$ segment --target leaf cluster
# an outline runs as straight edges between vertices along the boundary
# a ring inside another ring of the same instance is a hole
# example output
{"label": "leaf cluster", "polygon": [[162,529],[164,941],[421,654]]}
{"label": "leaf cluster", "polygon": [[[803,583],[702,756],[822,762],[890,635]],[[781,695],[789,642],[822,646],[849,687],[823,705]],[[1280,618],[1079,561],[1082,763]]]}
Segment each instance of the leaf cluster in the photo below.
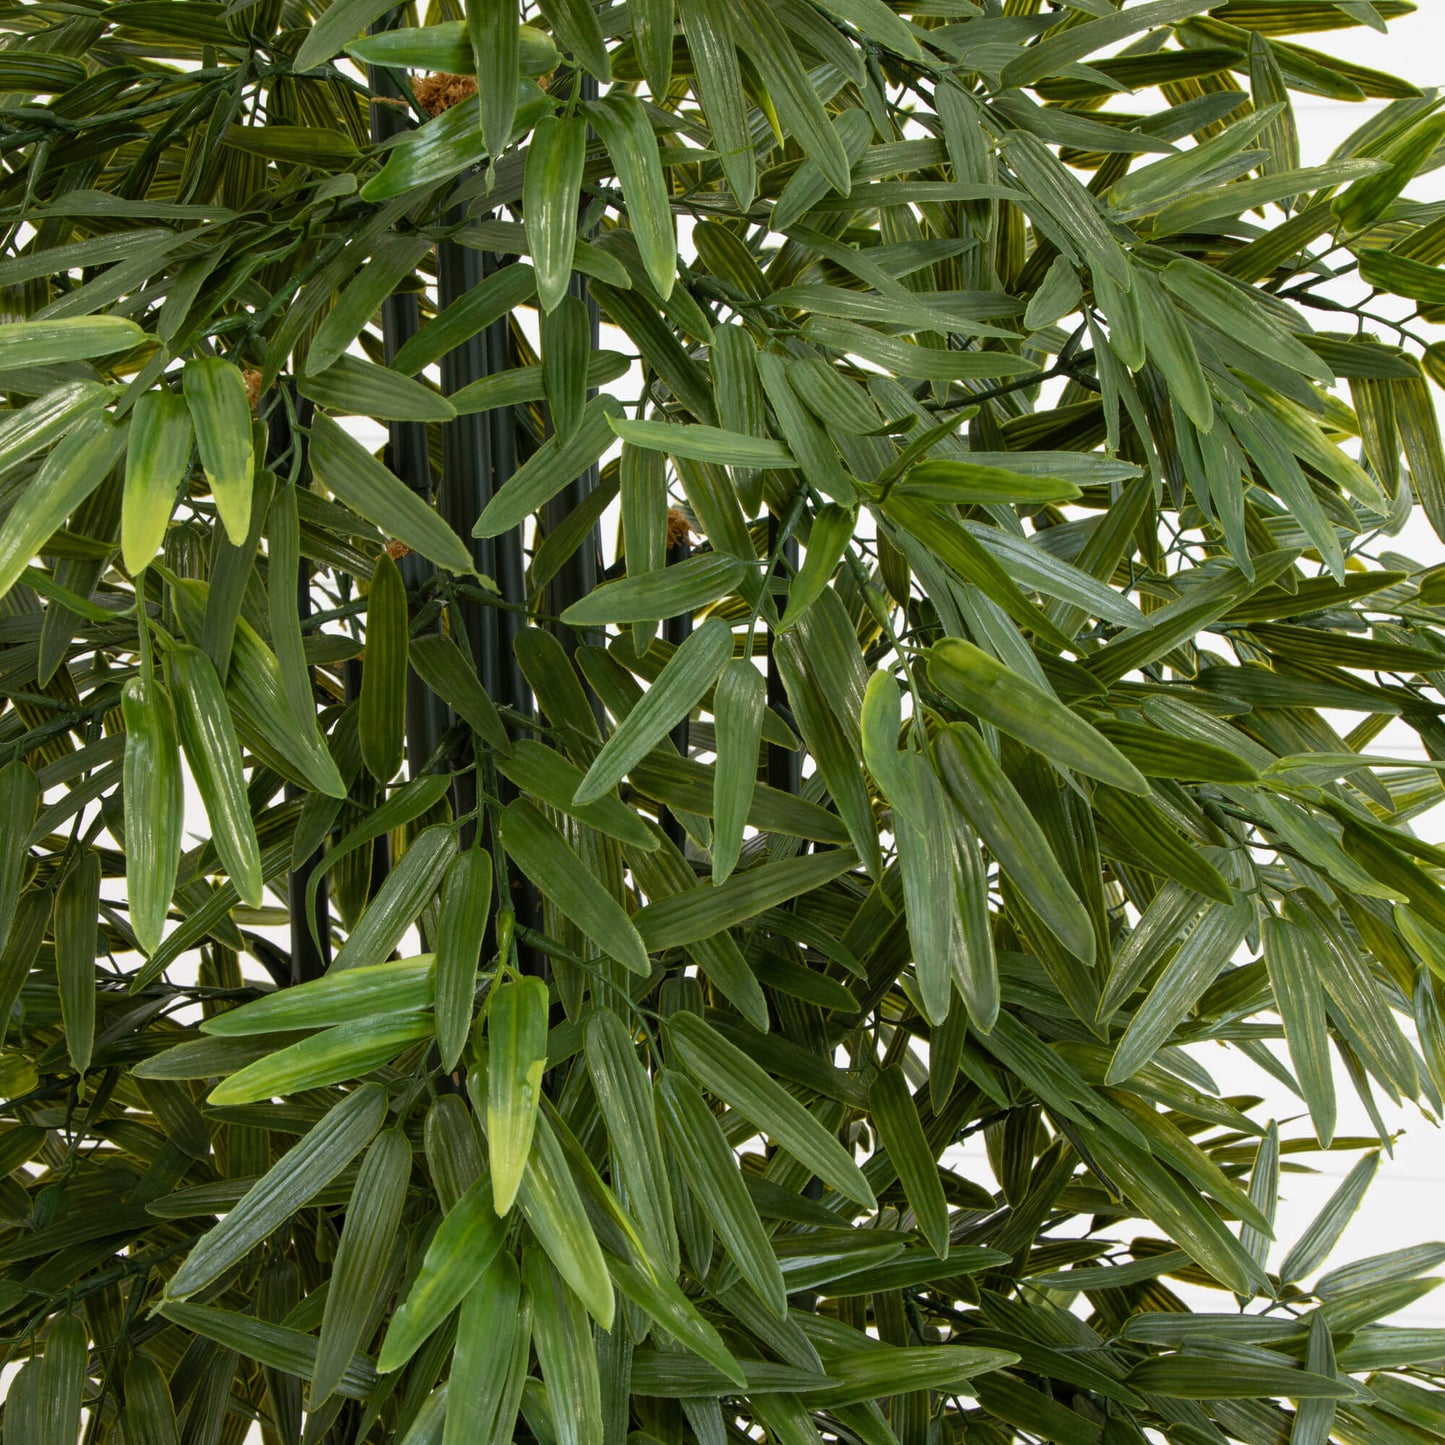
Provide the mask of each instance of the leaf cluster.
{"label": "leaf cluster", "polygon": [[[1435,1286],[1445,1246],[1405,1247],[1321,1273],[1391,1143],[1390,1107],[1440,1114],[1445,1083],[1445,853],[1412,825],[1445,798],[1445,584],[1391,546],[1417,508],[1445,536],[1445,459],[1431,385],[1445,380],[1445,210],[1408,193],[1445,155],[1441,98],[1300,40],[1409,16],[1405,0],[544,0],[5,1],[0,11],[0,1317],[6,1444],[275,1442],[856,1445],[1416,1442],[1445,1436],[1445,1332],[1389,1323]],[[1360,1157],[1302,1238],[1274,1240],[1279,1192],[1327,1150]],[[1303,163],[1293,100],[1384,101],[1324,163]],[[1292,1119],[1219,1088],[1202,1045],[1231,1047],[1300,1102]],[[1375,1132],[1339,1134],[1339,1086],[1356,1093]]]}

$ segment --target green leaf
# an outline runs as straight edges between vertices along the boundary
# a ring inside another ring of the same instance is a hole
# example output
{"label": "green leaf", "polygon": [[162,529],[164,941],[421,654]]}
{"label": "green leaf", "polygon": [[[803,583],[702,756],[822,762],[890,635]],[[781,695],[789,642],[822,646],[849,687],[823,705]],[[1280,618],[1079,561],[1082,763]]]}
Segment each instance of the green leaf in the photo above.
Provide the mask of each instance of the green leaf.
{"label": "green leaf", "polygon": [[211,659],[197,647],[185,645],[174,648],[169,655],[180,742],[192,777],[206,810],[216,851],[243,900],[254,907],[262,904],[263,876],[258,839],[248,803],[240,751],[227,701]]}
{"label": "green leaf", "polygon": [[61,1315],[51,1327],[39,1368],[38,1394],[40,1433],[36,1438],[39,1445],[64,1445],[79,1433],[89,1351],[86,1328],[77,1316],[67,1313]]}
{"label": "green leaf", "polygon": [[1110,1062],[1105,1082],[1118,1084],[1132,1077],[1141,1067],[1150,1062],[1233,955],[1254,921],[1254,907],[1247,899],[1230,904],[1217,904],[1203,914],[1130,1020]]}
{"label": "green leaf", "polygon": [[54,920],[55,961],[66,1046],[75,1071],[83,1075],[90,1066],[95,1033],[97,925],[102,874],[100,859],[94,849],[86,849],[62,877],[56,893]]}
{"label": "green leaf", "polygon": [[1014,885],[1069,952],[1086,963],[1093,959],[1095,947],[1094,932],[1084,908],[1059,866],[1047,838],[977,732],[964,724],[952,724],[941,732],[934,746],[935,765],[952,801],[980,835]]}
{"label": "green leaf", "polygon": [[536,1125],[547,1056],[546,1046],[548,991],[541,979],[525,977],[497,985],[488,1000],[489,1084],[486,1126],[490,1158],[494,1208],[500,1217],[510,1210],[525,1170]]}
{"label": "green leaf", "polygon": [[562,619],[574,627],[600,626],[605,624],[657,621],[698,611],[734,591],[749,569],[743,560],[713,552],[701,552],[669,566],[604,584],[569,606]]}
{"label": "green leaf", "polygon": [[1192,0],[1153,0],[1114,15],[1071,26],[1063,26],[1007,64],[1002,73],[1004,86],[1021,87],[1050,76],[1067,73],[1073,64],[1087,56],[1140,32],[1157,26],[1170,25],[1208,9],[1208,5]]}
{"label": "green leaf", "polygon": [[334,56],[351,40],[360,35],[391,7],[377,0],[335,0],[311,28],[291,63],[297,74],[311,70]]}
{"label": "green leaf", "polygon": [[122,1417],[127,1439],[138,1445],[176,1445],[179,1439],[173,1402],[165,1377],[154,1361],[147,1355],[138,1352],[132,1355],[125,1372],[125,1405]]}
{"label": "green leaf", "polygon": [[1314,1272],[1331,1252],[1358,1209],[1379,1167],[1379,1153],[1369,1153],[1357,1163],[1287,1254],[1280,1267],[1280,1281],[1284,1284],[1299,1280]]}
{"label": "green leaf", "polygon": [[115,316],[85,316],[43,320],[12,321],[0,324],[0,371],[18,371],[64,362],[93,360],[132,350],[142,342],[145,333],[133,320]]}
{"label": "green leaf", "polygon": [[[0,770],[0,815],[12,821],[0,838],[0,957],[11,933],[23,884],[28,850],[28,837],[40,798],[40,787],[34,772],[21,760],[15,759]],[[138,902],[151,905],[143,909],[146,931],[154,914],[154,904],[142,897]],[[168,816],[158,820],[163,823],[169,820]]]}
{"label": "green leaf", "polygon": [[492,1208],[491,1181],[485,1175],[477,1179],[446,1213],[427,1247],[421,1266],[404,1300],[389,1323],[377,1361],[377,1369],[385,1375],[404,1366],[476,1284],[502,1246],[506,1230]]}
{"label": "green leaf", "polygon": [[1335,1128],[1336,1106],[1324,995],[1310,948],[1311,935],[1283,918],[1270,917],[1264,923],[1264,953],[1277,1009],[1283,1022],[1291,1061],[1322,1147],[1329,1148]]}
{"label": "green leaf", "polygon": [[85,410],[64,435],[27,484],[0,525],[0,598],[9,593],[46,542],[91,493],[99,486],[125,446],[127,428],[99,410]]}
{"label": "green leaf", "polygon": [[385,238],[377,247],[372,257],[337,296],[307,349],[306,368],[307,373],[324,373],[338,361],[370,322],[400,283],[413,272],[416,265],[431,248],[430,239],[400,235]]}
{"label": "green leaf", "polygon": [[405,1047],[433,1034],[432,1020],[421,1014],[363,1020],[334,1026],[245,1066],[212,1089],[207,1101],[214,1106],[231,1106],[291,1095],[310,1089],[361,1077],[396,1057]]}
{"label": "green leaf", "polygon": [[554,903],[606,954],[624,964],[632,972],[645,976],[651,971],[646,946],[627,913],[583,865],[564,837],[536,807],[521,798],[508,805],[503,814],[502,841],[506,852]]}
{"label": "green leaf", "polygon": [[895,1066],[882,1070],[869,1090],[869,1107],[890,1162],[897,1171],[922,1232],[939,1258],[947,1258],[949,1248],[949,1213],[937,1161],[926,1139],[903,1069]]}
{"label": "green leaf", "polygon": [[517,1198],[528,1225],[568,1287],[574,1292],[604,1331],[613,1327],[614,1293],[602,1253],[562,1147],[545,1113],[537,1118],[533,1145]]}
{"label": "green leaf", "polygon": [[[457,414],[453,402],[411,377],[351,355],[341,355],[323,370],[313,370],[299,379],[297,385],[300,394],[336,414],[367,416],[381,420],[444,422],[454,419]],[[314,347],[308,361],[315,366]]]}
{"label": "green leaf", "polygon": [[787,859],[738,872],[716,886],[689,890],[650,903],[634,916],[633,922],[649,951],[659,951],[698,942],[823,885],[857,865],[856,856],[844,848]]}
{"label": "green leaf", "polygon": [[1437,114],[1425,118],[1398,137],[1381,154],[1379,159],[1387,163],[1387,168],[1356,181],[1333,199],[1331,207],[1345,234],[1357,233],[1381,216],[1427,162],[1445,135],[1445,116]]}
{"label": "green leaf", "polygon": [[720,164],[739,209],[745,212],[751,205],[756,187],[756,160],[748,119],[748,102],[744,93],[730,10],[718,0],[679,0],[678,11],[694,69],[698,94]]}
{"label": "green leaf", "polygon": [[757,782],[759,746],[766,703],[766,683],[760,671],[750,660],[743,658],[726,662],[713,692],[717,759],[714,774],[712,876],[714,885],[725,884],[738,862],[746,823]]}
{"label": "green leaf", "polygon": [[121,526],[121,554],[127,570],[136,575],[152,561],[161,546],[180,487],[189,469],[193,437],[190,411],[183,397],[164,388],[142,395],[133,410],[127,451]]}
{"label": "green leaf", "polygon": [[236,365],[217,357],[197,357],[187,362],[183,372],[184,397],[191,416],[197,449],[218,513],[233,544],[242,546],[249,533],[255,468],[251,408],[243,374]]}
{"label": "green leaf", "polygon": [[[503,267],[463,294],[424,325],[400,347],[389,368],[409,378],[439,360],[516,307],[524,304],[537,292],[537,279],[532,267],[521,263]],[[455,396],[449,399],[460,410]]]}
{"label": "green leaf", "polygon": [[679,1012],[669,1021],[668,1038],[681,1063],[713,1094],[738,1111],[835,1190],[869,1209],[875,1206],[872,1190],[852,1157],[808,1110],[744,1053],[691,1012]]}
{"label": "green leaf", "polygon": [[[361,199],[370,202],[382,202],[405,196],[410,192],[443,183],[488,160],[496,159],[489,151],[473,107],[456,104],[417,129],[408,132],[390,149],[385,166],[361,187]],[[555,103],[534,81],[525,78],[517,82],[511,136],[513,140],[530,131],[537,121],[554,109]]]}
{"label": "green leaf", "polygon": [[352,970],[385,961],[439,889],[457,850],[457,837],[450,825],[440,824],[426,828],[414,839],[367,906],[330,965],[334,971]]}
{"label": "green leaf", "polygon": [[534,1339],[559,1445],[603,1445],[601,1394],[597,1355],[590,1326],[582,1304],[562,1280],[543,1251],[533,1246],[523,1253],[522,1277],[532,1301]]}
{"label": "green leaf", "polygon": [[1018,1363],[1019,1356],[1008,1350],[952,1345],[869,1349],[831,1357],[827,1362],[829,1374],[838,1384],[825,1392],[816,1403],[828,1409],[890,1395],[896,1396],[917,1390],[958,1388],[973,1377]]}
{"label": "green leaf", "polygon": [[475,1442],[510,1440],[518,1406],[509,1389],[518,1353],[524,1357],[520,1368],[524,1374],[531,1341],[531,1300],[523,1295],[517,1263],[509,1252],[498,1252],[461,1304],[449,1383],[443,1445],[471,1445]]}
{"label": "green leaf", "polygon": [[640,101],[629,95],[613,92],[602,99],[583,103],[582,112],[605,144],[618,179],[646,275],[663,302],[670,296],[676,273],[677,258],[668,191],[652,126]]}
{"label": "green leaf", "polygon": [[632,847],[651,850],[658,846],[657,839],[644,820],[616,796],[610,795],[579,807],[572,800],[583,776],[582,770],[556,750],[529,739],[521,739],[508,754],[497,759],[498,771],[538,801]]}
{"label": "green leaf", "polygon": [[625,441],[638,446],[704,462],[762,469],[787,469],[797,465],[788,450],[778,442],[706,425],[678,425],[662,421],[630,420],[615,416],[611,421],[612,431]]}
{"label": "green leaf", "polygon": [[315,1409],[339,1387],[354,1354],[360,1346],[378,1294],[383,1289],[411,1173],[412,1150],[401,1129],[387,1129],[378,1136],[362,1162],[347,1208],[324,1306],[312,1377],[311,1400]]}
{"label": "green leaf", "polygon": [[491,854],[474,846],[458,854],[449,867],[441,888],[436,931],[435,1001],[435,1028],[443,1069],[455,1069],[471,1027],[477,978],[492,901],[493,873]]}
{"label": "green leaf", "polygon": [[950,638],[934,645],[928,655],[928,674],[932,683],[962,707],[1022,741],[1055,763],[1070,767],[1130,792],[1147,795],[1150,786],[1137,769],[1111,742],[1053,696],[1012,671],[972,643]]}
{"label": "green leaf", "polygon": [[753,62],[785,128],[838,193],[847,196],[851,188],[850,166],[845,152],[790,39],[769,8],[759,0],[743,0],[736,13],[734,40]]}
{"label": "green leaf", "polygon": [[475,669],[452,640],[439,634],[430,633],[411,638],[409,642],[408,659],[412,668],[426,685],[490,746],[505,754],[511,745],[495,705],[482,686]]}
{"label": "green leaf", "polygon": [[[587,124],[579,117],[560,118],[547,115],[538,122],[528,147],[523,192],[523,210],[528,244],[535,269],[538,298],[544,312],[551,313],[563,299],[571,279],[586,148]],[[502,10],[493,0],[486,0],[487,10]]]}
{"label": "green leaf", "polygon": [[358,729],[363,762],[374,778],[384,785],[400,770],[404,746],[408,632],[408,608],[406,592],[399,570],[388,552],[383,550],[376,560],[367,601],[365,662],[362,673]]}
{"label": "green leaf", "polygon": [[597,1009],[588,1020],[584,1033],[586,1062],[612,1145],[617,1186],[637,1219],[639,1230],[653,1255],[675,1274],[677,1267],[677,1238],[674,1228],[672,1202],[653,1097],[647,1074],[637,1056],[635,1044],[621,1020],[608,1009]]}
{"label": "green leaf", "polygon": [[1300,1400],[1349,1398],[1353,1392],[1348,1384],[1284,1364],[1276,1365],[1230,1360],[1228,1369],[1221,1369],[1218,1362],[1179,1356],[1146,1360],[1135,1367],[1126,1378],[1129,1385],[1140,1392],[1173,1399],[1200,1400],[1286,1397]]}
{"label": "green leaf", "polygon": [[620,413],[620,405],[613,397],[604,394],[589,401],[579,424],[569,437],[552,436],[505,482],[484,509],[473,530],[473,536],[494,537],[518,525],[569,484],[570,480],[595,464],[614,440],[610,420]]}
{"label": "green leaf", "polygon": [[1042,504],[1072,501],[1080,495],[1079,486],[1061,477],[1025,473],[948,458],[938,458],[922,462],[910,468],[891,490],[892,494],[960,505],[1001,503]]}
{"label": "green leaf", "polygon": [[195,1245],[166,1286],[166,1300],[184,1300],[220,1277],[341,1173],[374,1137],[386,1115],[386,1093],[379,1085],[364,1085],[341,1100],[265,1173],[219,1223]]}
{"label": "green leaf", "polygon": [[733,636],[730,626],[720,618],[711,618],[681,644],[642,699],[618,725],[591,764],[574,798],[579,805],[602,797],[654,749],[715,683],[724,664],[732,656]]}
{"label": "green leaf", "polygon": [[773,1315],[782,1320],[787,1315],[786,1290],[778,1262],[738,1168],[734,1154],[717,1121],[691,1082],[673,1071],[663,1071],[657,1079],[657,1103],[665,1134],[678,1157],[687,1159],[687,1187],[707,1214],[731,1261]]}
{"label": "green leaf", "polygon": [[[516,8],[499,0],[467,0],[464,6],[465,30],[478,80],[481,132],[489,157],[496,157],[506,146],[514,130],[518,90],[514,82],[521,57],[521,47]],[[553,67],[545,64],[543,71],[526,73],[545,73]],[[446,72],[450,67],[432,67]]]}
{"label": "green leaf", "polygon": [[387,537],[401,542],[446,570],[463,575],[475,575],[471,555],[461,540],[439,515],[331,418],[319,414],[312,423],[310,458],[316,476],[338,499],[381,529]]}

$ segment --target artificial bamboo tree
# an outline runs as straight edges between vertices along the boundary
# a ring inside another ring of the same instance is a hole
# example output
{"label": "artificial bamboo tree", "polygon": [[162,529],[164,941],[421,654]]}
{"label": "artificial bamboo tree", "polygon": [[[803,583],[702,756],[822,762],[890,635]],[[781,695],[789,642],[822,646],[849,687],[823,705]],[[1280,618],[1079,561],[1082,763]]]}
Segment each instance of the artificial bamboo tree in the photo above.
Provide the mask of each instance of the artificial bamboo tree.
{"label": "artificial bamboo tree", "polygon": [[[1389,1323],[1434,1286],[1445,1247],[1411,1242],[1350,1264],[1329,1258],[1409,1107],[1437,1117],[1445,1084],[1445,849],[1412,826],[1444,797],[1445,567],[1396,550],[1412,515],[1445,530],[1445,463],[1431,386],[1445,379],[1445,210],[1410,193],[1445,154],[1442,97],[1345,59],[1352,27],[1412,26],[1404,0],[553,0],[519,9],[496,0],[14,0],[0,4],[0,1098],[0,1325],[4,1442],[535,1442],[539,1445],[1358,1442],[1404,1445],[1445,1436],[1445,1332]],[[1273,1238],[1277,1198],[1330,1150],[1357,1161],[1303,1236]],[[1297,95],[1372,106],[1333,156],[1304,155],[1292,106]],[[1208,1069],[1223,1045],[1259,1067],[1269,1098],[1226,1095]],[[1358,1096],[1371,1131],[1338,1130],[1337,1088]]]}

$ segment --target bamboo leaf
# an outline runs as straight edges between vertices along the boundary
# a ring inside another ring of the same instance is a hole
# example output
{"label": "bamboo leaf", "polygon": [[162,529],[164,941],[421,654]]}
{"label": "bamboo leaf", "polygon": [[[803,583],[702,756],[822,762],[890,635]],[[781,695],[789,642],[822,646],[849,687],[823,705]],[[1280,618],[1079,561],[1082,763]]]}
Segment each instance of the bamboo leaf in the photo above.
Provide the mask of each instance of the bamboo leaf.
{"label": "bamboo leaf", "polygon": [[232,1074],[209,1093],[208,1102],[219,1107],[247,1104],[361,1077],[396,1057],[405,1047],[433,1034],[431,1020],[420,1014],[364,1020],[337,1025],[266,1056]]}
{"label": "bamboo leaf", "polygon": [[128,571],[136,575],[154,558],[164,538],[179,488],[189,468],[193,437],[191,415],[184,397],[162,388],[141,397],[134,408],[127,450],[121,530],[121,555]]}
{"label": "bamboo leaf", "polygon": [[0,324],[0,370],[13,371],[65,362],[94,360],[134,349],[145,335],[135,321],[115,316],[86,316],[39,320],[12,321]]}
{"label": "bamboo leaf", "polygon": [[1322,1146],[1328,1147],[1333,1137],[1335,1122],[1335,1096],[1324,997],[1305,932],[1283,918],[1267,918],[1264,929],[1264,951],[1274,998],[1284,1024],[1291,1060]]}
{"label": "bamboo leaf", "polygon": [[525,1171],[540,1106],[542,1076],[546,1063],[547,987],[539,978],[522,978],[496,986],[488,1003],[488,1038],[490,1050],[487,1128],[494,1206],[499,1217],[509,1212]]}
{"label": "bamboo leaf", "polygon": [[534,1339],[559,1445],[603,1445],[601,1391],[597,1358],[587,1317],[580,1301],[563,1282],[543,1251],[534,1247],[523,1253],[522,1277],[532,1301]]}
{"label": "bamboo leaf", "polygon": [[407,597],[399,570],[385,549],[377,558],[368,595],[365,663],[362,674],[358,728],[363,762],[376,781],[386,784],[400,769],[404,744],[408,634]]}
{"label": "bamboo leaf", "polygon": [[652,127],[640,102],[633,97],[613,92],[603,99],[584,103],[583,112],[603,141],[618,179],[646,274],[663,302],[670,296],[676,273],[676,249],[668,192]]}
{"label": "bamboo leaf", "polygon": [[536,273],[537,295],[544,312],[552,313],[566,293],[572,272],[580,194],[585,159],[587,127],[580,117],[563,118],[548,116],[537,123],[528,148],[523,193],[523,207],[528,243]]}
{"label": "bamboo leaf", "polygon": [[[123,781],[127,889],[131,908],[131,925],[144,952],[152,953],[159,944],[174,892],[181,857],[184,796],[176,722],[170,699],[155,679],[140,676],[127,683],[122,693],[122,713],[125,725],[125,765]],[[23,819],[19,832],[26,833],[36,798],[32,790],[27,807],[24,795],[0,773],[0,804],[6,817]],[[33,776],[18,763],[5,771],[18,770],[33,782]],[[9,918],[12,910],[0,903],[0,917]]]}
{"label": "bamboo leaf", "polygon": [[263,880],[259,843],[247,799],[240,748],[235,735],[229,707],[211,659],[196,646],[183,645],[170,652],[172,691],[176,704],[179,738],[188,766],[206,810],[216,851],[242,898],[253,907],[262,902]]}
{"label": "bamboo leaf", "polygon": [[1048,693],[1014,673],[972,643],[949,638],[931,648],[928,661],[930,680],[961,706],[1031,746],[1052,761],[1069,766],[1132,793],[1147,794],[1150,786],[1136,768],[1101,734]]}
{"label": "bamboo leaf", "polygon": [[941,733],[934,747],[935,763],[949,796],[982,838],[1020,892],[1069,951],[1086,962],[1094,958],[1094,931],[1082,906],[1062,872],[1044,834],[976,731],[964,724],[952,724]]}
{"label": "bamboo leaf", "polygon": [[874,1203],[872,1191],[854,1160],[817,1120],[746,1054],[726,1040],[695,1014],[681,1011],[670,1020],[668,1036],[682,1063],[708,1090],[740,1112],[837,1191],[870,1209]]}
{"label": "bamboo leaf", "polygon": [[404,1300],[390,1321],[377,1361],[378,1372],[386,1374],[403,1367],[475,1285],[502,1246],[505,1230],[491,1207],[491,1180],[484,1175],[473,1183],[444,1216],[428,1246],[419,1271]]}
{"label": "bamboo leaf", "polygon": [[869,1091],[869,1104],[891,1164],[897,1170],[920,1228],[939,1258],[947,1258],[949,1247],[948,1208],[936,1159],[927,1142],[914,1101],[902,1069],[895,1066],[881,1071]]}
{"label": "bamboo leaf", "polygon": [[0,524],[0,598],[9,593],[47,540],[100,484],[126,444],[126,426],[114,422],[105,412],[90,410],[84,412],[55,446]]}
{"label": "bamboo leaf", "polygon": [[667,1070],[657,1080],[658,1111],[666,1134],[675,1152],[690,1162],[686,1185],[708,1216],[731,1260],[773,1315],[782,1320],[787,1314],[786,1291],[781,1271],[756,1209],[738,1171],[736,1160],[717,1122],[690,1081]]}
{"label": "bamboo leaf", "polygon": [[736,659],[725,664],[714,690],[714,705],[717,752],[714,779],[714,827],[712,865],[713,883],[719,885],[725,883],[738,863],[746,822],[757,782],[758,756],[766,699],[766,685],[761,673],[748,659]]}
{"label": "bamboo leaf", "polygon": [[167,1284],[165,1298],[171,1301],[187,1299],[221,1276],[339,1174],[364,1149],[381,1126],[386,1112],[386,1092],[377,1085],[364,1085],[342,1099],[261,1177],[218,1225],[200,1239]]}
{"label": "bamboo leaf", "polygon": [[562,1148],[545,1114],[538,1117],[533,1145],[517,1198],[527,1222],[561,1277],[604,1330],[613,1328],[614,1294],[601,1251]]}
{"label": "bamboo leaf", "polygon": [[584,868],[560,832],[534,806],[522,799],[509,804],[503,815],[502,842],[509,856],[600,949],[635,973],[646,976],[650,971],[647,948],[630,918],[612,896]]}
{"label": "bamboo leaf", "polygon": [[653,1255],[675,1274],[678,1264],[671,1194],[653,1096],[647,1073],[638,1058],[634,1042],[619,1017],[608,1009],[597,1009],[588,1020],[584,1030],[586,1062],[613,1147],[618,1189],[637,1219],[639,1230]]}
{"label": "bamboo leaf", "polygon": [[449,825],[439,824],[426,828],[414,839],[359,918],[332,963],[332,969],[338,972],[380,963],[388,957],[440,887],[457,850],[456,834]]}
{"label": "bamboo leaf", "polygon": [[566,439],[553,435],[505,482],[483,511],[474,528],[473,536],[494,537],[518,525],[566,486],[570,480],[594,464],[614,441],[610,420],[620,412],[620,403],[604,394],[589,402],[575,431]]}
{"label": "bamboo leaf", "polygon": [[1357,1163],[1287,1254],[1279,1269],[1282,1284],[1299,1280],[1314,1272],[1330,1253],[1359,1207],[1364,1195],[1379,1166],[1379,1153],[1369,1153]]}
{"label": "bamboo leaf", "polygon": [[310,457],[316,476],[345,504],[380,528],[386,536],[402,543],[447,570],[464,575],[475,575],[470,552],[444,520],[333,420],[321,414],[312,423]]}
{"label": "bamboo leaf", "polygon": [[531,1341],[531,1300],[523,1295],[518,1268],[511,1254],[499,1251],[470,1290],[461,1305],[447,1399],[442,1445],[470,1445],[476,1441],[500,1441],[511,1437],[517,1406],[509,1388],[517,1354],[528,1355]]}
{"label": "bamboo leaf", "polygon": [[412,1166],[412,1150],[401,1129],[388,1129],[381,1133],[366,1154],[351,1193],[325,1303],[312,1376],[311,1400],[315,1409],[337,1389],[357,1349],[364,1343],[363,1336],[378,1291],[382,1289],[405,1200]]}
{"label": "bamboo leaf", "polygon": [[255,467],[251,410],[244,377],[237,365],[218,357],[197,357],[186,363],[183,373],[184,398],[192,420],[197,450],[219,514],[232,544],[243,545],[249,532]]}
{"label": "bamboo leaf", "polygon": [[644,697],[618,725],[590,766],[574,798],[578,804],[590,802],[606,794],[656,747],[681,718],[685,717],[715,683],[734,646],[731,628],[719,618],[710,619],[683,641]]}
{"label": "bamboo leaf", "polygon": [[493,875],[491,855],[475,846],[459,853],[450,865],[442,885],[436,931],[435,1000],[435,1025],[438,1047],[444,1068],[455,1068],[471,1027],[478,972],[491,907]]}

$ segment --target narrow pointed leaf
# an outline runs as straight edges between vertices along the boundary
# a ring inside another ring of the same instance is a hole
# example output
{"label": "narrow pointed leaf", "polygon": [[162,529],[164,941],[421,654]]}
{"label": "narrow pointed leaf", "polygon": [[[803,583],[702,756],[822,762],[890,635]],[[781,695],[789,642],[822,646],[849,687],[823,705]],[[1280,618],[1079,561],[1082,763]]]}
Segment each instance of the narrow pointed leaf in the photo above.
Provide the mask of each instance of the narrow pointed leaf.
{"label": "narrow pointed leaf", "polygon": [[310,1397],[314,1410],[337,1388],[357,1349],[364,1343],[362,1335],[384,1282],[407,1191],[412,1165],[412,1149],[400,1128],[382,1131],[364,1158],[348,1203],[322,1317]]}
{"label": "narrow pointed leaf", "polygon": [[519,799],[508,806],[503,815],[502,838],[506,851],[539,888],[605,952],[635,973],[645,975],[650,971],[647,950],[632,921],[613,897],[582,867],[579,859],[558,830],[531,803]]}
{"label": "narrow pointed leaf", "polygon": [[387,1374],[402,1367],[466,1296],[503,1245],[505,1229],[491,1207],[491,1182],[485,1175],[475,1181],[444,1216],[428,1247],[419,1271],[405,1299],[391,1319],[376,1363],[379,1371]]}
{"label": "narrow pointed leaf", "polygon": [[184,397],[165,388],[144,394],[133,409],[126,461],[121,527],[121,556],[128,571],[135,576],[153,559],[160,548],[182,482],[190,465],[193,436],[191,414]]}
{"label": "narrow pointed leaf", "polygon": [[219,516],[231,541],[239,547],[249,532],[255,464],[251,408],[243,375],[237,365],[218,357],[197,357],[186,363],[183,373],[184,398],[192,420],[197,449]]}
{"label": "narrow pointed leaf", "polygon": [[713,617],[692,633],[678,648],[645,695],[618,726],[593,761],[575,798],[581,804],[606,794],[685,717],[714,683],[732,652],[733,635],[728,623]]}
{"label": "narrow pointed leaf", "polygon": [[338,1103],[252,1187],[227,1216],[194,1246],[166,1288],[166,1298],[180,1301],[200,1291],[234,1265],[335,1178],[365,1148],[381,1126],[386,1112],[386,1092],[377,1085],[364,1085]]}
{"label": "narrow pointed leaf", "polygon": [[491,854],[474,847],[458,854],[451,864],[442,885],[436,931],[435,998],[435,1028],[443,1069],[455,1068],[471,1027],[477,978],[492,900],[493,872]]}
{"label": "narrow pointed leaf", "polygon": [[694,1014],[682,1011],[671,1019],[668,1035],[680,1061],[708,1090],[740,1112],[839,1192],[869,1209],[875,1204],[872,1191],[853,1158],[823,1125],[759,1065]]}
{"label": "narrow pointed leaf", "polygon": [[546,1065],[547,987],[539,978],[524,977],[497,986],[488,1005],[489,1078],[487,1129],[494,1207],[499,1216],[509,1212],[526,1168],[540,1106],[542,1076]]}
{"label": "narrow pointed leaf", "polygon": [[254,907],[262,901],[263,879],[259,845],[246,794],[241,755],[225,694],[210,658],[196,646],[184,645],[170,652],[172,695],[175,701],[180,741],[191,773],[205,807],[217,853],[242,898]]}

